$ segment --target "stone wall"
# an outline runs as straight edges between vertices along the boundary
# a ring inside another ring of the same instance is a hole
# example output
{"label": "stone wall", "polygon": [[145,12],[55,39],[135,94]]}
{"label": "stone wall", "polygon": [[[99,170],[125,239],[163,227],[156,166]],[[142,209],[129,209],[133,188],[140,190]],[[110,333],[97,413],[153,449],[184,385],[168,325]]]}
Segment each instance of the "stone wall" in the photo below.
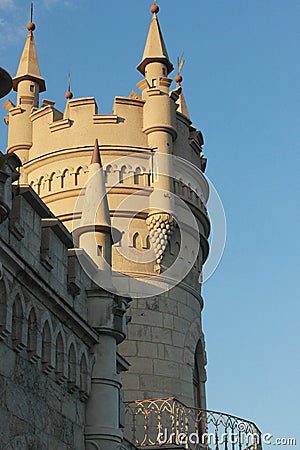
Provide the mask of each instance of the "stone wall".
{"label": "stone wall", "polygon": [[[193,373],[195,369],[195,359],[199,358],[197,362],[202,370],[202,378],[201,382],[205,382],[204,374],[206,361],[204,337],[202,331],[200,318],[202,306],[202,299],[187,291],[185,287],[179,286],[155,298],[142,298],[134,300],[130,308],[131,321],[128,325],[128,339],[121,344],[122,355],[131,363],[130,371],[123,374],[123,384],[125,401],[140,400],[151,398],[174,397],[190,406],[194,406],[196,402],[193,386]],[[205,396],[202,395],[202,403],[201,407],[205,408]]]}
{"label": "stone wall", "polygon": [[91,286],[90,281],[79,265],[70,235],[66,230],[51,214],[46,207],[29,186],[15,187],[13,204],[9,219],[0,224],[0,450],[19,449],[84,450],[85,410],[90,391],[92,362],[91,351],[99,336],[87,323],[87,305],[85,289]]}

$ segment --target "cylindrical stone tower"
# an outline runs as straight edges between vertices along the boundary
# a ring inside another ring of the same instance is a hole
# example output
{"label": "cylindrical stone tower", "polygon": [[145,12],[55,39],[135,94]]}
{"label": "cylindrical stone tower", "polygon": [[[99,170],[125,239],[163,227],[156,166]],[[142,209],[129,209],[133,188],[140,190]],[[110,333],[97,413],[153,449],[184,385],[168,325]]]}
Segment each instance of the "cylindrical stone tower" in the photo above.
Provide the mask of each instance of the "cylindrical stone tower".
{"label": "cylindrical stone tower", "polygon": [[[149,214],[146,221],[150,234],[150,239],[156,255],[156,267],[161,285],[166,285],[165,291],[154,296],[134,299],[130,308],[131,321],[128,325],[128,339],[120,345],[122,353],[131,365],[130,369],[123,377],[123,388],[126,401],[166,397],[174,397],[190,406],[206,408],[205,389],[206,374],[205,369],[206,362],[205,345],[201,322],[201,313],[203,306],[199,282],[203,266],[208,254],[207,240],[210,228],[205,206],[208,196],[208,185],[201,171],[201,147],[195,138],[196,130],[192,127],[188,116],[181,112],[179,106],[184,102],[181,86],[170,92],[171,80],[167,77],[173,68],[169,60],[157,17],[155,6],[143,58],[138,68],[145,78],[138,85],[142,92],[142,98],[145,103],[143,110],[143,131],[147,137],[148,146],[153,150],[156,167],[152,183],[153,191],[150,197]],[[171,282],[167,271],[177,260],[177,267]],[[186,220],[189,214],[193,216],[193,220]],[[174,287],[169,289],[173,282]]]}

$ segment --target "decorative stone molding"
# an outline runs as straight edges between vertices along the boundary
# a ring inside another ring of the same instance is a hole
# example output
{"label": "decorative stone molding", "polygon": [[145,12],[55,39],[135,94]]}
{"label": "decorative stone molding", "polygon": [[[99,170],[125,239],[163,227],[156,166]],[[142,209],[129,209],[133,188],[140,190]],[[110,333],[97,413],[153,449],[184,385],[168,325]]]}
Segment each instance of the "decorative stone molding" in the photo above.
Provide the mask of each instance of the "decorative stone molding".
{"label": "decorative stone molding", "polygon": [[169,214],[161,213],[150,214],[146,221],[147,226],[150,233],[150,240],[155,252],[157,265],[155,269],[159,274],[161,269],[160,266],[163,259],[166,248],[176,226],[174,218]]}

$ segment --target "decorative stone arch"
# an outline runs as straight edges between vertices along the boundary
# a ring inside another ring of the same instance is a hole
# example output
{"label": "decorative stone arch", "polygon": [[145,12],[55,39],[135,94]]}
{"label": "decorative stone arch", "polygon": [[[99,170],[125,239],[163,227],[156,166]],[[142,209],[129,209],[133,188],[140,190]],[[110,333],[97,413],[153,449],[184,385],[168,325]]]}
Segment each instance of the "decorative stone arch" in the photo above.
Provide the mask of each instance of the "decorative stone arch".
{"label": "decorative stone arch", "polygon": [[35,305],[31,302],[27,305],[26,312],[26,319],[25,324],[26,324],[25,328],[26,332],[26,344],[27,350],[29,357],[30,362],[35,363],[40,357],[38,354],[38,339],[39,335],[38,330],[38,323],[39,325],[38,314]]}
{"label": "decorative stone arch", "polygon": [[55,175],[56,174],[54,170],[49,176],[47,180],[48,182],[48,191],[51,192],[54,190],[53,182],[55,179],[56,178]]}
{"label": "decorative stone arch", "polygon": [[132,237],[132,244],[133,248],[140,250],[142,249],[142,239],[139,233],[140,232],[135,232]]}
{"label": "decorative stone arch", "polygon": [[42,176],[38,178],[36,184],[34,185],[36,188],[37,193],[40,195],[43,188],[44,182],[44,176]]}
{"label": "decorative stone arch", "polygon": [[79,355],[79,359],[80,379],[80,395],[81,393],[80,399],[85,402],[88,398],[90,390],[91,377],[91,373],[88,355],[86,350],[85,348],[81,348]]}
{"label": "decorative stone arch", "polygon": [[118,166],[114,163],[110,163],[106,166],[105,173],[105,180],[106,184],[111,185],[109,186],[114,186],[119,183],[119,170]]}
{"label": "decorative stone arch", "polygon": [[58,324],[53,336],[54,347],[55,361],[55,369],[56,383],[60,384],[64,383],[67,379],[67,367],[66,344],[66,340],[65,333],[61,324]]}
{"label": "decorative stone arch", "polygon": [[41,322],[41,338],[40,345],[41,345],[39,354],[40,354],[42,362],[42,368],[45,373],[51,373],[54,369],[55,365],[54,364],[53,339],[53,327],[51,317],[47,310],[43,315]]}
{"label": "decorative stone arch", "polygon": [[25,323],[25,302],[24,298],[23,293],[19,285],[15,285],[7,303],[8,313],[8,320],[10,320],[11,338],[14,349],[18,352],[24,349],[26,344]]}
{"label": "decorative stone arch", "polygon": [[115,172],[113,168],[113,166],[112,164],[108,164],[105,169],[104,174],[105,172],[105,183],[108,184],[112,181],[112,174],[116,173]]}
{"label": "decorative stone arch", "polygon": [[137,185],[141,184],[141,181],[143,174],[142,170],[140,166],[137,166],[133,171],[133,180],[135,185]]}
{"label": "decorative stone arch", "polygon": [[202,409],[206,409],[205,398],[205,392],[206,372],[205,367],[207,363],[205,348],[205,342],[199,319],[195,319],[191,325],[187,333],[184,345],[184,361],[191,369],[191,373],[193,377],[195,406]]}
{"label": "decorative stone arch", "polygon": [[77,186],[83,186],[87,180],[87,176],[88,170],[87,166],[80,165],[74,172],[74,185]]}
{"label": "decorative stone arch", "polygon": [[191,324],[187,332],[184,345],[184,362],[191,367],[195,366],[194,365],[194,357],[196,349],[199,339],[203,339],[203,343],[204,342],[204,338],[203,333],[201,329],[200,320],[201,319],[197,318]]}
{"label": "decorative stone arch", "polygon": [[124,181],[128,181],[128,175],[129,169],[128,171],[128,166],[124,164],[120,169],[119,172],[119,182],[120,184],[124,184]]}
{"label": "decorative stone arch", "polygon": [[70,392],[74,392],[78,390],[80,382],[79,383],[78,357],[78,353],[77,344],[72,335],[69,339],[67,346],[67,377],[69,389]]}
{"label": "decorative stone arch", "polygon": [[71,176],[74,172],[74,170],[71,166],[71,168],[66,168],[62,170],[61,177],[61,188],[72,188],[74,184]]}

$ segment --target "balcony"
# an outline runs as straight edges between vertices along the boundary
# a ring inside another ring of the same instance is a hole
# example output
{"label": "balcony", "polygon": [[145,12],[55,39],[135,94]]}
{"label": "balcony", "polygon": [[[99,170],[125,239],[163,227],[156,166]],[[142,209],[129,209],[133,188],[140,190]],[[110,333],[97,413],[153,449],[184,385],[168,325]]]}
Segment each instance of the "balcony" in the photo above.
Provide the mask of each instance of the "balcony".
{"label": "balcony", "polygon": [[138,448],[151,447],[166,447],[170,449],[182,448],[186,449],[221,450],[261,450],[261,432],[254,423],[234,416],[219,412],[187,407],[174,398],[149,399],[148,400],[125,402],[125,438]]}

